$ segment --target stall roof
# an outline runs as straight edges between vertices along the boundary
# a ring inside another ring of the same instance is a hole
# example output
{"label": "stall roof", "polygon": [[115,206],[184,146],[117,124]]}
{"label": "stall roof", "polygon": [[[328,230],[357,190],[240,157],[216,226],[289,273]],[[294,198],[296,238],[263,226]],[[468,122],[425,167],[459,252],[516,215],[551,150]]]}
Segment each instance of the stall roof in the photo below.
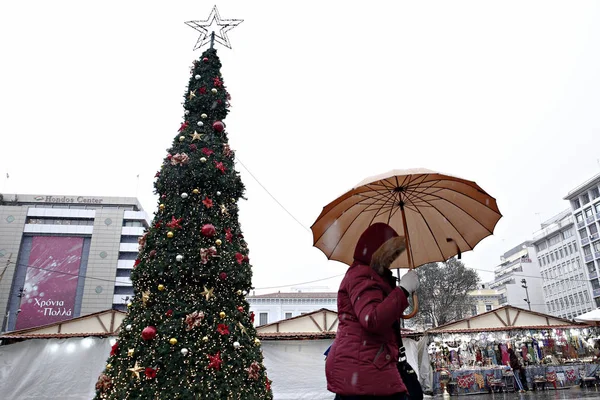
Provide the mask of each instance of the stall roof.
{"label": "stall roof", "polygon": [[574,322],[574,321],[516,307],[509,305],[500,308],[461,320],[442,325],[438,327],[430,329],[424,333],[430,334],[443,333],[463,333],[485,331],[508,331],[518,329],[542,329],[565,328],[584,328],[590,326],[587,324]]}
{"label": "stall roof", "polygon": [[[275,322],[256,327],[258,337],[263,340],[277,340],[316,339],[335,338],[338,324],[338,315],[336,311],[331,310],[324,308],[318,310]],[[402,329],[402,336],[420,335],[421,334],[409,329]]]}
{"label": "stall roof", "polygon": [[116,310],[111,309],[59,322],[41,326],[8,332],[0,335],[0,339],[23,339],[42,338],[40,339],[97,336],[104,337],[118,335],[119,329],[126,313]]}

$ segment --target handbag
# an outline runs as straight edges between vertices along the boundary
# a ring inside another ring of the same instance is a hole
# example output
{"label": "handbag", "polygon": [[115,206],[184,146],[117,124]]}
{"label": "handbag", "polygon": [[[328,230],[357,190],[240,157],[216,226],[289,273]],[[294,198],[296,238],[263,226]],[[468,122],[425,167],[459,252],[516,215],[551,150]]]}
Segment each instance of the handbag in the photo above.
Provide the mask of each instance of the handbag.
{"label": "handbag", "polygon": [[397,367],[401,377],[407,389],[409,398],[411,400],[422,400],[424,396],[423,395],[423,391],[417,375],[412,366],[408,363],[405,351],[403,344],[401,334],[399,337],[399,360],[397,364]]}

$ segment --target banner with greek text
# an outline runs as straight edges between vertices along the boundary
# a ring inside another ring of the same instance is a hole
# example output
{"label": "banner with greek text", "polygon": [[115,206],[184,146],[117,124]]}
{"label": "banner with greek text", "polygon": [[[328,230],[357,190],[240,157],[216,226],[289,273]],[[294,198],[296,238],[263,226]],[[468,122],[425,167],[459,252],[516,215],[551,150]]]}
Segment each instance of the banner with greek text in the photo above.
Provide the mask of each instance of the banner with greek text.
{"label": "banner with greek text", "polygon": [[79,271],[81,262],[84,237],[59,237],[37,236],[32,238],[32,246],[27,264],[27,269],[22,299],[15,329],[23,329],[57,322],[73,318]]}

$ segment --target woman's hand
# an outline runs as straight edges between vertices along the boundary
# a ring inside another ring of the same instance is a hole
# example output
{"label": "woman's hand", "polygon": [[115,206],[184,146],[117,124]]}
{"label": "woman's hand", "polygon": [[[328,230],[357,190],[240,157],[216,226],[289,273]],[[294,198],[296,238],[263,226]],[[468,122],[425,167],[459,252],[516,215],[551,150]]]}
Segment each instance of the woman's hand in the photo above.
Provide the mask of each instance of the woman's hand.
{"label": "woman's hand", "polygon": [[420,284],[419,280],[418,275],[414,270],[410,270],[401,278],[400,282],[400,286],[402,287],[410,294],[416,291],[418,288]]}

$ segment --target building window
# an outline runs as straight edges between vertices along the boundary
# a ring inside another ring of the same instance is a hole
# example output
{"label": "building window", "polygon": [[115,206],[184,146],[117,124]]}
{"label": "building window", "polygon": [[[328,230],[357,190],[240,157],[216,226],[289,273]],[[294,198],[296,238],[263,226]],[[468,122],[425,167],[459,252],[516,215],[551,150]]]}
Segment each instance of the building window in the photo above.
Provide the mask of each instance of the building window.
{"label": "building window", "polygon": [[565,231],[562,234],[564,239],[566,239],[573,236],[573,229],[569,229]]}
{"label": "building window", "polygon": [[562,259],[564,257],[563,250],[561,249],[559,249],[560,258]]}
{"label": "building window", "polygon": [[596,203],[594,207],[595,209],[595,211],[597,214],[600,213],[600,203]]}
{"label": "building window", "polygon": [[490,304],[486,304],[485,306],[486,312],[489,311],[493,310],[492,309],[492,305]]}
{"label": "building window", "polygon": [[564,308],[564,304],[562,299],[563,298],[559,299],[560,305],[560,309],[563,310]]}
{"label": "building window", "polygon": [[290,312],[286,312],[285,315],[285,319],[293,318],[292,317],[292,313]]}
{"label": "building window", "polygon": [[574,253],[573,252],[573,249],[571,244],[568,244],[569,255],[570,254]]}
{"label": "building window", "polygon": [[600,307],[600,297],[596,298],[595,297],[595,301],[596,307]]}
{"label": "building window", "polygon": [[591,247],[588,245],[583,247],[584,253],[584,255],[589,256],[591,255]]}
{"label": "building window", "polygon": [[569,298],[571,306],[574,306],[575,305],[574,300],[572,295],[569,295]]}
{"label": "building window", "polygon": [[471,314],[472,316],[476,316],[478,313],[477,307],[476,305],[472,305],[471,308]]}
{"label": "building window", "polygon": [[587,304],[590,300],[588,291],[584,291],[585,301]]}
{"label": "building window", "polygon": [[597,198],[600,197],[600,193],[597,187],[590,189],[590,192],[592,200]]}
{"label": "building window", "polygon": [[547,248],[547,244],[545,241],[540,243],[535,247],[537,247],[537,251],[539,252],[545,250]]}
{"label": "building window", "polygon": [[571,204],[573,209],[577,209],[581,207],[579,199],[573,199],[572,201],[571,199]]}
{"label": "building window", "polygon": [[584,221],[583,214],[580,212],[575,215],[576,219],[576,222],[579,223],[583,222]]}
{"label": "building window", "polygon": [[259,325],[264,325],[268,323],[268,313],[260,313],[259,316]]}
{"label": "building window", "polygon": [[560,235],[556,235],[550,238],[549,238],[548,242],[549,246],[552,246],[560,242]]}
{"label": "building window", "polygon": [[141,221],[129,220],[124,220],[123,222],[123,226],[128,227],[143,227],[143,225]]}
{"label": "building window", "polygon": [[588,272],[591,273],[595,272],[595,267],[594,262],[589,262],[591,263],[587,263],[586,266],[588,268]]}
{"label": "building window", "polygon": [[94,222],[93,219],[79,219],[57,218],[35,217],[28,217],[26,220],[26,224],[38,224],[61,225],[93,225]]}
{"label": "building window", "polygon": [[589,195],[586,193],[585,193],[581,196],[582,204],[584,205],[589,203],[590,201]]}
{"label": "building window", "polygon": [[593,216],[593,212],[591,207],[590,207],[586,209],[585,210],[585,214],[586,218],[592,217]]}
{"label": "building window", "polygon": [[580,236],[580,239],[586,239],[588,237],[587,232],[588,231],[584,228],[578,231]]}
{"label": "building window", "polygon": [[590,235],[594,235],[594,234],[598,233],[598,229],[596,223],[592,223],[589,227],[590,233]]}

